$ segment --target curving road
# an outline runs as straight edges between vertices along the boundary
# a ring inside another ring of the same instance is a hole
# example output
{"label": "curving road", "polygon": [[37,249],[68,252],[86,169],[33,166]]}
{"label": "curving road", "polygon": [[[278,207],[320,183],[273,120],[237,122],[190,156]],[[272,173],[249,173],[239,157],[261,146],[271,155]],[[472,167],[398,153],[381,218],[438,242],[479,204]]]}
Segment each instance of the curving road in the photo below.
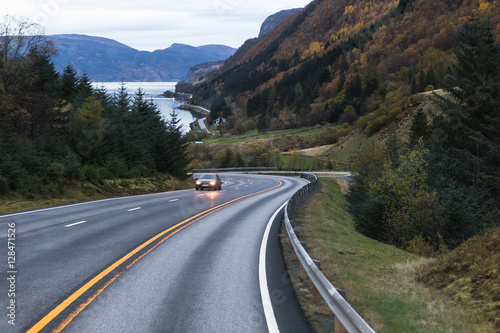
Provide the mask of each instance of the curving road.
{"label": "curving road", "polygon": [[[223,174],[223,191],[202,191],[188,190],[96,201],[15,214],[0,216],[0,305],[4,314],[0,319],[0,332],[211,332],[307,332],[311,330],[298,305],[285,272],[278,240],[280,207],[305,181],[297,178],[231,174]],[[15,224],[15,267],[7,267],[8,231]],[[13,312],[6,308],[15,300],[15,322],[6,315]],[[13,287],[15,295],[8,295]]]}

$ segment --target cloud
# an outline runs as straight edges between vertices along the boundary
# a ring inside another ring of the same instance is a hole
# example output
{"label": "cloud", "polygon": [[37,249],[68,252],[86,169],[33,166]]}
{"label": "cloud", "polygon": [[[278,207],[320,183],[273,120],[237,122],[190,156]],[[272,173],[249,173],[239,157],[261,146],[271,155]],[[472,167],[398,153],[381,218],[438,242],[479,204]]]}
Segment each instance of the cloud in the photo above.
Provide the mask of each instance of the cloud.
{"label": "cloud", "polygon": [[182,43],[194,45],[213,44],[223,44],[238,47],[247,39],[258,35],[260,26],[266,17],[280,10],[306,6],[308,0],[208,0],[177,1],[153,0],[142,2],[134,0],[85,0],[17,0],[2,5],[4,13],[27,17],[45,26],[47,34],[77,33],[111,38],[135,48],[143,50],[151,50],[165,48],[174,43]]}

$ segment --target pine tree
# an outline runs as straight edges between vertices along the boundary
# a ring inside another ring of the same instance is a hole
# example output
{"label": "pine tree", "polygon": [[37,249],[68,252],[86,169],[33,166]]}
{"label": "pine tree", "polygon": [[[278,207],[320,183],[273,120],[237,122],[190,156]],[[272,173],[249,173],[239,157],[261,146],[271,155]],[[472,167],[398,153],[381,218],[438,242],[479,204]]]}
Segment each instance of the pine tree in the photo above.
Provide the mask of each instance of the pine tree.
{"label": "pine tree", "polygon": [[488,20],[481,18],[477,13],[473,13],[459,35],[459,41],[455,52],[457,59],[453,72],[444,83],[444,88],[453,98],[435,96],[443,111],[443,115],[435,118],[433,122],[434,131],[442,133],[438,139],[433,141],[433,146],[432,150],[436,174],[459,187],[468,189],[471,195],[483,203],[483,211],[498,211],[500,207],[500,121],[500,48],[495,39],[492,27]]}
{"label": "pine tree", "polygon": [[421,108],[415,114],[412,120],[409,136],[409,141],[410,147],[415,147],[418,143],[420,138],[426,140],[429,133],[429,129],[428,120],[426,115]]}
{"label": "pine tree", "polygon": [[418,78],[417,87],[417,92],[424,92],[426,87],[426,76],[424,72],[422,70],[419,74]]}
{"label": "pine tree", "polygon": [[400,140],[397,135],[396,130],[396,126],[392,123],[389,128],[389,133],[385,146],[386,153],[389,158],[390,161],[393,168],[397,168],[399,164],[401,151],[401,144]]}
{"label": "pine tree", "polygon": [[77,72],[74,66],[70,63],[63,69],[62,82],[62,98],[68,101],[72,101],[76,95],[77,91],[77,87],[78,79]]}
{"label": "pine tree", "polygon": [[84,72],[78,80],[76,86],[76,87],[78,98],[85,99],[93,95],[94,91],[91,81],[86,72]]}
{"label": "pine tree", "polygon": [[436,77],[436,76],[433,70],[431,68],[427,74],[425,80],[426,84],[426,88],[428,86],[433,86],[435,89],[438,85],[438,83]]}
{"label": "pine tree", "polygon": [[166,130],[164,138],[167,146],[163,146],[164,152],[162,159],[157,161],[157,163],[163,163],[163,170],[159,168],[159,171],[165,171],[170,173],[181,179],[186,178],[186,168],[190,161],[187,155],[186,147],[187,148],[185,140],[183,139],[181,126],[179,125],[180,121],[176,112],[174,110],[170,115],[170,119],[166,123]]}

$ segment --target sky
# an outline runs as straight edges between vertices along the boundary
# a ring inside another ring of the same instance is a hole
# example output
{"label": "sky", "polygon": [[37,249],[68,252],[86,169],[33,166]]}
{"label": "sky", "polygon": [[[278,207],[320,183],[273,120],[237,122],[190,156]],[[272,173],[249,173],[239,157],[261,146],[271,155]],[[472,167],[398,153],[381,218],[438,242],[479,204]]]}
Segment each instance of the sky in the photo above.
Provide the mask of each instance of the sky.
{"label": "sky", "polygon": [[0,21],[6,15],[24,17],[43,26],[47,35],[56,34],[82,34],[110,38],[139,50],[152,51],[158,49],[165,49],[175,42],[196,46],[211,44],[221,44],[238,48],[245,40],[258,36],[262,22],[270,15],[284,9],[305,7],[311,0],[169,0],[150,0],[146,1],[130,0],[16,0],[1,4],[0,11]]}

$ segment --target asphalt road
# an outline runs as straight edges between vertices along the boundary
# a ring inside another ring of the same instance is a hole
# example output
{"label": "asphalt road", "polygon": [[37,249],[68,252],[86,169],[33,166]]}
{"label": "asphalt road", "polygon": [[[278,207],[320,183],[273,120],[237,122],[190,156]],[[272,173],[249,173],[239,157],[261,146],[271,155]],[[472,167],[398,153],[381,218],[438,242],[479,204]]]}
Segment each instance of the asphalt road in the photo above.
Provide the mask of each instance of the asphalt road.
{"label": "asphalt road", "polygon": [[[263,332],[279,330],[283,332],[309,332],[310,327],[303,317],[284,269],[278,239],[280,207],[306,181],[296,178],[222,174],[223,191],[201,191],[189,190],[104,200],[15,214],[0,216],[0,306],[4,315],[0,318],[0,332],[50,331],[81,332]],[[8,266],[8,258],[16,257],[13,266]],[[268,224],[269,238],[263,242]]]}

